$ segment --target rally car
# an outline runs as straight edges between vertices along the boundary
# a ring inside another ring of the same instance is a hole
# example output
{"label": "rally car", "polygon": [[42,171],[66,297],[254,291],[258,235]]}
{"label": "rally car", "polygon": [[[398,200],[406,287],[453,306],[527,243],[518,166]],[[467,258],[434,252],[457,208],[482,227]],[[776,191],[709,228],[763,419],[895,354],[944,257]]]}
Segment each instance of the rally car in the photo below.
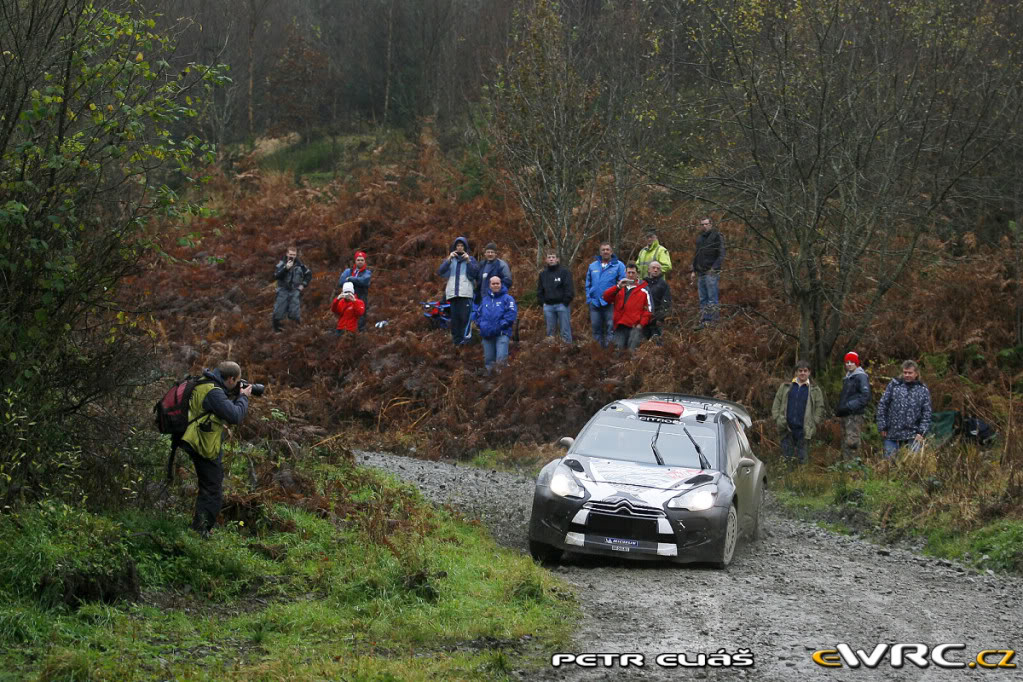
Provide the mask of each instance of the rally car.
{"label": "rally car", "polygon": [[529,527],[529,549],[536,560],[555,562],[564,551],[642,559],[709,563],[724,569],[732,560],[739,537],[760,538],[761,518],[768,478],[764,464],[753,454],[745,432],[752,422],[747,411],[735,402],[670,393],[648,393],[610,403],[599,410],[574,438],[562,438],[568,453],[545,466],[537,478]]}

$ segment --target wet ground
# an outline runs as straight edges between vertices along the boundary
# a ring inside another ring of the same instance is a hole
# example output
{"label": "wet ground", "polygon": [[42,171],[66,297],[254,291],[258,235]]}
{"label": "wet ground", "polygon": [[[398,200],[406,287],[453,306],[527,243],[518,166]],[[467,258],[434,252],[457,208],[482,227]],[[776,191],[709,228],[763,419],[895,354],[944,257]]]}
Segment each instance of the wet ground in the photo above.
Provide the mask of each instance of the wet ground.
{"label": "wet ground", "polygon": [[[830,532],[804,522],[785,518],[769,504],[764,541],[741,545],[729,569],[618,561],[570,554],[550,569],[577,588],[584,614],[571,653],[635,653],[628,667],[589,667],[569,666],[520,673],[523,678],[547,680],[692,679],[806,680],[1023,680],[1023,660],[1014,668],[996,667],[1007,655],[988,652],[977,665],[977,655],[984,650],[1023,650],[1023,582],[1016,578],[976,574],[956,564]],[[526,534],[534,479],[520,475],[375,453],[359,453],[359,463],[383,468],[416,485],[433,501],[449,504],[486,523],[500,544],[526,552]],[[850,666],[840,653],[823,654],[825,661],[841,664],[825,668],[812,660],[815,650],[836,650],[841,643],[870,655],[878,644],[917,643],[927,647],[924,669],[907,659],[901,668],[893,667],[891,650],[886,650],[876,668]],[[726,668],[709,665],[744,649],[752,653],[754,666]],[[962,667],[942,668],[932,661],[929,650],[941,644],[952,644],[940,658]],[[702,653],[708,665],[692,667],[678,662],[699,663]]]}

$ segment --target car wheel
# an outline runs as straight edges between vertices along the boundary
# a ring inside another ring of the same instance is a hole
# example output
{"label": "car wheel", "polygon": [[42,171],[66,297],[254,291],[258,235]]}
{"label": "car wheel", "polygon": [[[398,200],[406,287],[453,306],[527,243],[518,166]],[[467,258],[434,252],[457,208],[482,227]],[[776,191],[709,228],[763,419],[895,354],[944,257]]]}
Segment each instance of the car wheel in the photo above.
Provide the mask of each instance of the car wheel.
{"label": "car wheel", "polygon": [[751,534],[751,538],[754,542],[760,540],[763,536],[763,516],[766,499],[766,482],[761,482],[760,493]]}
{"label": "car wheel", "polygon": [[532,557],[537,561],[544,563],[554,563],[560,558],[563,551],[547,544],[529,539],[529,550]]}
{"label": "car wheel", "polygon": [[728,512],[725,531],[722,544],[721,559],[715,563],[716,567],[723,569],[727,567],[731,562],[733,557],[737,539],[738,531],[738,521],[736,509],[734,505],[730,505]]}

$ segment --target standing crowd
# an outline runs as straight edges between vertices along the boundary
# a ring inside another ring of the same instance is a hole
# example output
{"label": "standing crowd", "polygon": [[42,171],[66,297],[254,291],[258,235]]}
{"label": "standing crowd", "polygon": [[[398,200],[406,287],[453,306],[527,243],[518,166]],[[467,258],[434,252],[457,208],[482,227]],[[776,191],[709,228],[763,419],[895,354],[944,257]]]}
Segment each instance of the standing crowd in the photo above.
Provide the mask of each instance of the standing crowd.
{"label": "standing crowd", "polygon": [[[900,448],[920,451],[931,424],[932,410],[929,388],[920,380],[918,364],[911,359],[902,363],[902,377],[891,379],[876,408],[876,422],[879,434],[883,440],[884,456],[892,460]],[[824,416],[824,398],[820,387],[810,382],[810,366],[804,361],[797,361],[793,379],[778,388],[772,407],[772,417],[779,430],[783,455],[788,461],[804,464],[808,461],[807,444],[813,437]],[[843,460],[850,461],[857,456],[865,420],[864,415],[871,398],[869,377],[861,366],[858,353],[851,351],[844,356],[845,375],[835,411],[842,424],[841,452]]]}

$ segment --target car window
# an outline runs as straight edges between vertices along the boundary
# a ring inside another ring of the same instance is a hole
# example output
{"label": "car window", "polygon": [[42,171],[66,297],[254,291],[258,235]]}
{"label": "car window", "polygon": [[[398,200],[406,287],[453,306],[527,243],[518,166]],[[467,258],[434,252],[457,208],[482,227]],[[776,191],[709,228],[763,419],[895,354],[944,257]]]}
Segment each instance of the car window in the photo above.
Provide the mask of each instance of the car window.
{"label": "car window", "polygon": [[737,469],[739,460],[741,456],[741,451],[735,422],[730,419],[726,419],[723,425],[724,437],[724,446],[727,463],[727,471],[731,474]]}
{"label": "car window", "polygon": [[[658,423],[632,418],[610,422],[592,424],[580,437],[573,446],[573,453],[588,456],[647,463],[657,463],[650,444],[657,431]],[[691,440],[684,432],[681,424],[662,424],[656,445],[666,465],[700,469],[700,458]],[[712,429],[700,426],[689,426],[689,431],[713,467],[715,460],[715,435]]]}
{"label": "car window", "polygon": [[751,454],[752,450],[748,439],[745,433],[744,427],[737,419],[734,422],[738,435],[739,441],[743,455]]}

